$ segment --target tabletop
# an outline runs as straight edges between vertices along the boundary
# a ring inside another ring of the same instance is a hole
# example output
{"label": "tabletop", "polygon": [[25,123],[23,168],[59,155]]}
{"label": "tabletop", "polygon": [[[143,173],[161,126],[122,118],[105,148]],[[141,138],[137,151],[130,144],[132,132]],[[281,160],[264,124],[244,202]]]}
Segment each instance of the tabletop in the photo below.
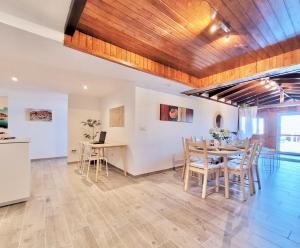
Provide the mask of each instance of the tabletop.
{"label": "tabletop", "polygon": [[128,145],[121,143],[106,143],[104,144],[91,144],[91,147],[94,148],[103,148],[118,147],[124,147]]}

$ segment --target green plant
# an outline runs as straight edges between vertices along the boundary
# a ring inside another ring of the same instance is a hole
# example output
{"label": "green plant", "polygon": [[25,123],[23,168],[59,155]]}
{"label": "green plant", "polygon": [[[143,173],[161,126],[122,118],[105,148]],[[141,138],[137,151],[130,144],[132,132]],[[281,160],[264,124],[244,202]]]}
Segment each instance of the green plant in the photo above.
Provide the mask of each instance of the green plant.
{"label": "green plant", "polygon": [[88,128],[86,133],[83,134],[86,139],[93,140],[95,139],[99,132],[100,131],[95,131],[96,127],[101,125],[101,124],[100,120],[90,119],[85,120],[87,121],[82,121],[83,126]]}

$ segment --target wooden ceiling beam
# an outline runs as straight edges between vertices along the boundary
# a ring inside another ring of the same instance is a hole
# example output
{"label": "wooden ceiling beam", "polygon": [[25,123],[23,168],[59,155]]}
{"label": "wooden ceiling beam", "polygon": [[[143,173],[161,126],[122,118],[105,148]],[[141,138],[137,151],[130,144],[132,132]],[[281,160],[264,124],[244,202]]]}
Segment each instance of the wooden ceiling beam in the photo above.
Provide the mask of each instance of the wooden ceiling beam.
{"label": "wooden ceiling beam", "polygon": [[255,82],[245,82],[247,83],[238,84],[234,86],[229,88],[230,89],[225,90],[217,95],[217,98],[220,99],[238,91],[242,89],[244,89],[257,83]]}
{"label": "wooden ceiling beam", "polygon": [[251,92],[253,92],[258,91],[256,90],[263,87],[258,83],[256,82],[252,83],[251,85],[247,85],[246,87],[231,94],[226,95],[225,98],[226,101],[231,100],[233,100],[242,96]]}
{"label": "wooden ceiling beam", "polygon": [[279,102],[280,100],[279,96],[275,96],[277,97],[270,98],[266,100],[258,102],[258,105],[267,104],[272,102],[277,101]]}
{"label": "wooden ceiling beam", "polygon": [[255,102],[259,99],[263,97],[271,95],[278,94],[278,91],[276,90],[271,90],[273,91],[269,91],[251,95],[238,101],[237,102],[238,105],[243,104],[250,104],[251,102]]}
{"label": "wooden ceiling beam", "polygon": [[73,36],[75,31],[76,30],[82,13],[86,4],[87,0],[72,0],[69,11],[67,19],[65,26],[65,34]]}
{"label": "wooden ceiling beam", "polygon": [[281,83],[280,86],[284,88],[285,87],[300,87],[300,82],[298,83]]}

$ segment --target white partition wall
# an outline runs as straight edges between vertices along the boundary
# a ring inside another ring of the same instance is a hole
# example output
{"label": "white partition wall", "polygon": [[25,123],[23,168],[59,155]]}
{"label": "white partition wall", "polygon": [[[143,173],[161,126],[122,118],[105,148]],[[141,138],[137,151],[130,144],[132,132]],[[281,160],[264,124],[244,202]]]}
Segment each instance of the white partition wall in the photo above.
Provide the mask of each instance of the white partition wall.
{"label": "white partition wall", "polygon": [[[30,159],[36,159],[62,157],[67,157],[67,137],[68,95],[43,91],[25,90],[16,90],[0,88],[0,96],[8,96],[8,111],[9,115],[8,120],[8,130],[10,135],[19,138],[25,138],[30,140]],[[42,109],[51,110],[53,118],[51,122],[39,121],[29,121],[27,115],[27,109]]]}

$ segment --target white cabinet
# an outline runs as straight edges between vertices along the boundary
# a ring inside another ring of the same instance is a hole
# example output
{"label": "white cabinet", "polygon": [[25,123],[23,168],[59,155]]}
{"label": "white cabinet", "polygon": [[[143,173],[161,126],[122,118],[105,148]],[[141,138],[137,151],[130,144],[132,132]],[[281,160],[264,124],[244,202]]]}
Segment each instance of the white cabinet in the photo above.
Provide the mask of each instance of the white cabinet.
{"label": "white cabinet", "polygon": [[0,206],[3,206],[19,202],[26,201],[30,196],[31,172],[29,154],[29,141],[17,139],[13,140],[0,141]]}

